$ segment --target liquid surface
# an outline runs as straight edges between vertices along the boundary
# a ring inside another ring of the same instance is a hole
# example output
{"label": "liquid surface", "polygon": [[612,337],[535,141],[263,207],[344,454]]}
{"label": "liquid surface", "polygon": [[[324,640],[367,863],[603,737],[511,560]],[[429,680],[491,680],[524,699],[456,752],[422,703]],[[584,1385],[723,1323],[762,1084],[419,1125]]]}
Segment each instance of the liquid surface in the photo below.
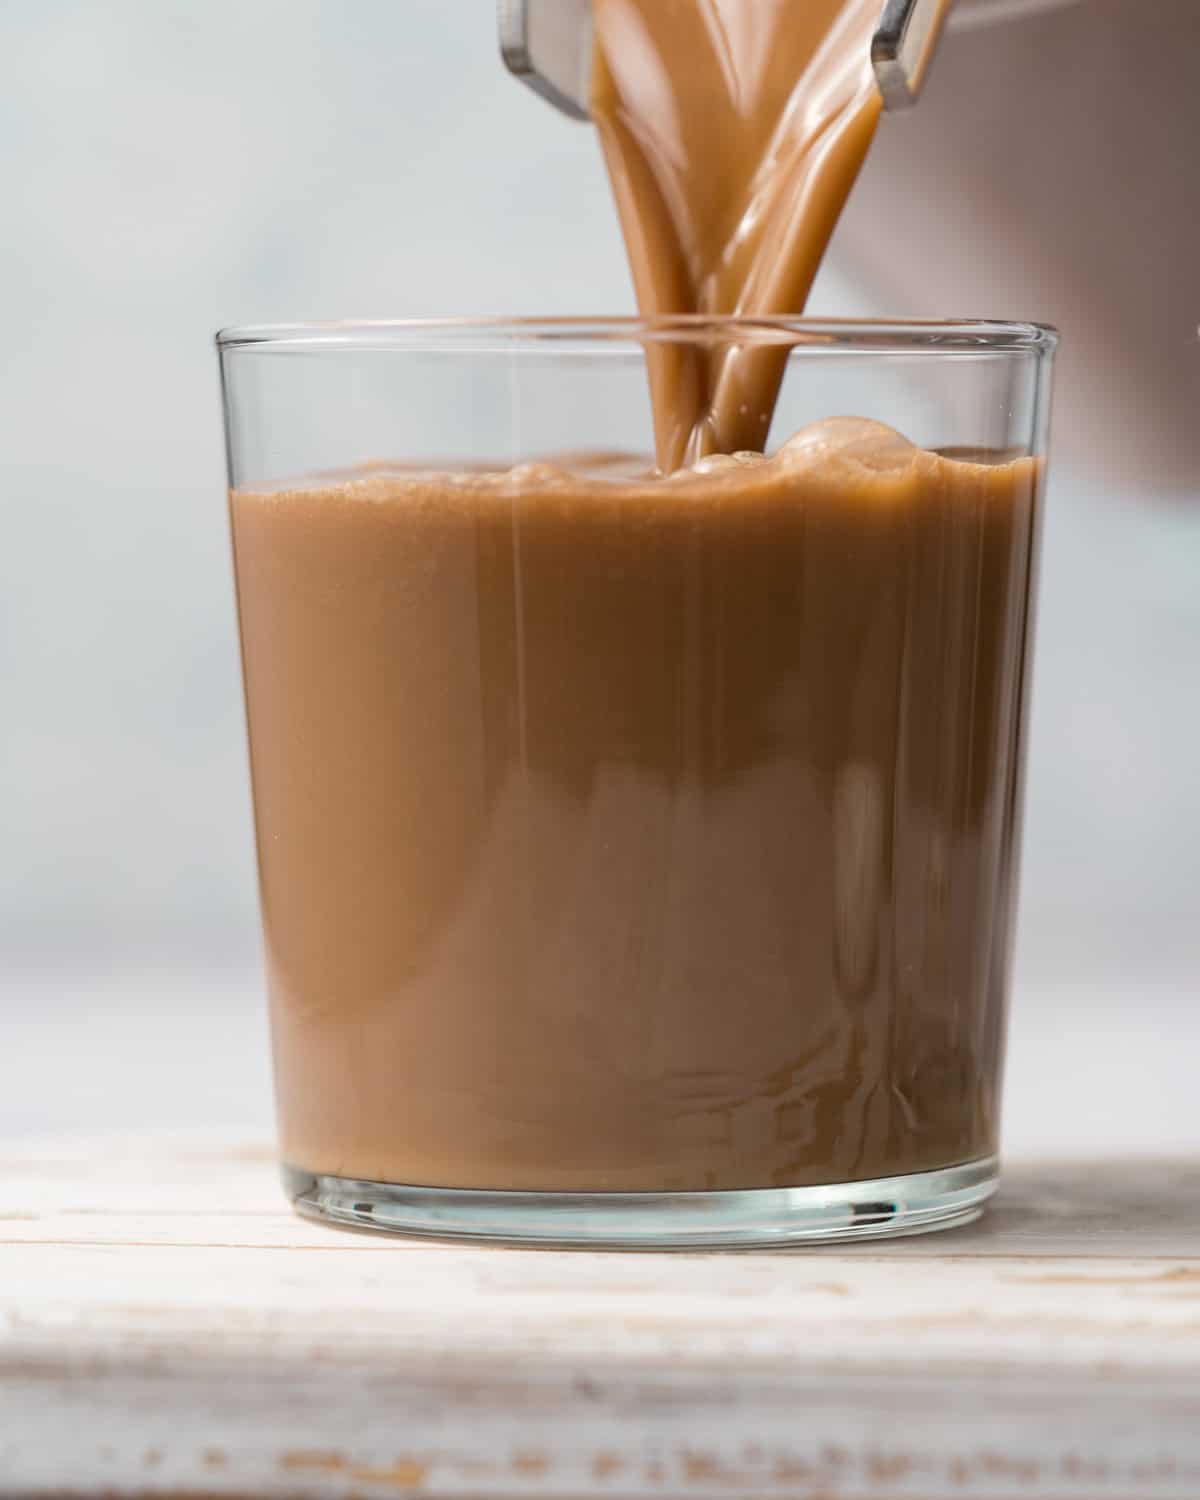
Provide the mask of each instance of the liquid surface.
{"label": "liquid surface", "polygon": [[[643,315],[690,314],[758,316],[801,313],[830,237],[871,142],[882,107],[870,59],[871,38],[880,17],[881,0],[594,0],[595,52],[592,102]],[[649,350],[659,463],[667,471],[709,453],[763,448],[783,370],[782,351],[725,346],[708,352],[681,346]]]}
{"label": "liquid surface", "polygon": [[414,1184],[579,1191],[738,1188],[843,1181],[948,1165],[993,1151],[1006,974],[1025,618],[1036,472],[1031,460],[988,463],[926,454],[877,424],[844,419],[804,430],[773,457],[716,457],[666,480],[590,479],[548,464],[492,475],[379,472],[322,487],[233,495],[232,504],[283,1154],[309,1171]]}

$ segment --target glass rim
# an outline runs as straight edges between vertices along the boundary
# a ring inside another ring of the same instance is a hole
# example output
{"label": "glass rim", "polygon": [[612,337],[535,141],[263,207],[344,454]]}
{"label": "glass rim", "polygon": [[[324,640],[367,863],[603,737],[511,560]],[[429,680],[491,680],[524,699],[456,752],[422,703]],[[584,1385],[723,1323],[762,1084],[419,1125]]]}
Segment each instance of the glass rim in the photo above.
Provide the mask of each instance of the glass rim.
{"label": "glass rim", "polygon": [[600,345],[737,343],[785,347],[795,352],[907,353],[912,354],[1053,352],[1059,333],[1052,325],[1025,321],[825,318],[794,316],[759,317],[682,315],[653,318],[630,316],[464,317],[329,321],[229,326],[214,335],[221,353],[242,350],[360,350],[502,352],[520,348],[549,349],[566,344]]}

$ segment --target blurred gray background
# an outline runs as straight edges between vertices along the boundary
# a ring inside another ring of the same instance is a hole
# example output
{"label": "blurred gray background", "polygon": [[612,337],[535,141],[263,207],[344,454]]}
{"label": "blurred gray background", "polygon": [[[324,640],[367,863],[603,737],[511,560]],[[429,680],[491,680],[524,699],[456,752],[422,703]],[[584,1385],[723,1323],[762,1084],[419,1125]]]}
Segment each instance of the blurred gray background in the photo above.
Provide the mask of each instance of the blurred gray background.
{"label": "blurred gray background", "polygon": [[[83,1123],[98,1112],[119,1123],[268,1119],[250,813],[225,515],[214,330],[222,324],[310,318],[633,310],[627,273],[593,133],[559,119],[500,71],[491,0],[105,0],[6,0],[0,11],[0,245],[7,356],[2,363],[4,531],[0,551],[0,1003],[5,1032],[0,1128],[23,1130]],[[1046,527],[1028,795],[1014,1071],[1031,1103],[1012,1117],[1018,1140],[1040,1133],[1062,1078],[1090,1068],[1096,1081],[1162,1076],[1146,1096],[1155,1131],[1198,1135],[1190,1100],[1200,966],[1200,691],[1200,503],[1083,470],[1065,455],[1054,472]],[[852,238],[836,242],[810,307],[817,314],[911,311],[902,276],[884,283]],[[1061,317],[1050,295],[1044,305],[939,306],[942,314]],[[1100,1099],[1058,1137],[1105,1141],[1112,1112]],[[1099,1028],[1131,1037],[1123,1055],[1081,1062],[1080,1041]],[[1200,297],[1179,308],[1179,340],[1194,336]],[[861,191],[869,214],[873,167]]]}

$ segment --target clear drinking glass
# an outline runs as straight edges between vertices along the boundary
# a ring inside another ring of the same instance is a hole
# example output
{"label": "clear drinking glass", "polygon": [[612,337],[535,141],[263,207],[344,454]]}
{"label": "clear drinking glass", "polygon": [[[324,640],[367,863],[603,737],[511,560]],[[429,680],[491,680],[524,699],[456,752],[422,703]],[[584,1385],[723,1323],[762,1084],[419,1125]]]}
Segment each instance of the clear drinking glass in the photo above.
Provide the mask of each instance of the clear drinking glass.
{"label": "clear drinking glass", "polygon": [[[232,515],[284,1184],[300,1212],[351,1225],[439,1235],[644,1246],[765,1244],[911,1233],[971,1219],[994,1189],[1021,797],[1023,739],[1053,331],[1029,324],[686,320],[396,323],[247,328],[220,334]],[[729,350],[775,369],[780,389],[766,453],[705,460],[692,474],[656,478],[647,376],[671,360],[701,367]]]}

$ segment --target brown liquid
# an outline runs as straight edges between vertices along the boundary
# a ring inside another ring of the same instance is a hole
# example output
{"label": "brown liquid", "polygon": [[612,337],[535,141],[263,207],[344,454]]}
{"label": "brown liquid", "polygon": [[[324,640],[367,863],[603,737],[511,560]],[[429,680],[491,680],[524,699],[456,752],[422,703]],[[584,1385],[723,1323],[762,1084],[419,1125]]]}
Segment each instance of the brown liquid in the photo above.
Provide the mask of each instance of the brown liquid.
{"label": "brown liquid", "polygon": [[729,1188],[838,1181],[942,1166],[994,1150],[1024,612],[1035,472],[1031,461],[986,465],[929,456],[873,424],[842,421],[802,433],[775,458],[635,485],[590,481],[544,467],[485,477],[382,475],[323,489],[234,496],[233,509],[284,1157],[308,1170],[410,1183],[557,1190]]}
{"label": "brown liquid", "polygon": [[[771,459],[708,459],[667,479],[605,481],[543,466],[490,475],[380,474],[316,488],[232,496],[283,1153],[307,1171],[412,1184],[556,1190],[741,1188],[845,1181],[950,1165],[994,1151],[1008,938],[1025,616],[1036,473],[1033,463],[937,458],[872,424],[843,420],[805,431]],[[798,313],[880,112],[867,54],[880,0],[597,0],[595,103],[643,312]],[[783,365],[777,350],[654,346],[648,350],[660,470],[763,446]]]}
{"label": "brown liquid", "polygon": [[[615,193],[641,313],[758,316],[802,312],[822,256],[872,139],[881,108],[870,59],[871,37],[880,17],[880,0],[594,0],[596,56],[592,104]],[[649,350],[660,466],[667,471],[709,453],[763,448],[783,367],[779,352],[726,346],[708,352],[680,346]]]}

